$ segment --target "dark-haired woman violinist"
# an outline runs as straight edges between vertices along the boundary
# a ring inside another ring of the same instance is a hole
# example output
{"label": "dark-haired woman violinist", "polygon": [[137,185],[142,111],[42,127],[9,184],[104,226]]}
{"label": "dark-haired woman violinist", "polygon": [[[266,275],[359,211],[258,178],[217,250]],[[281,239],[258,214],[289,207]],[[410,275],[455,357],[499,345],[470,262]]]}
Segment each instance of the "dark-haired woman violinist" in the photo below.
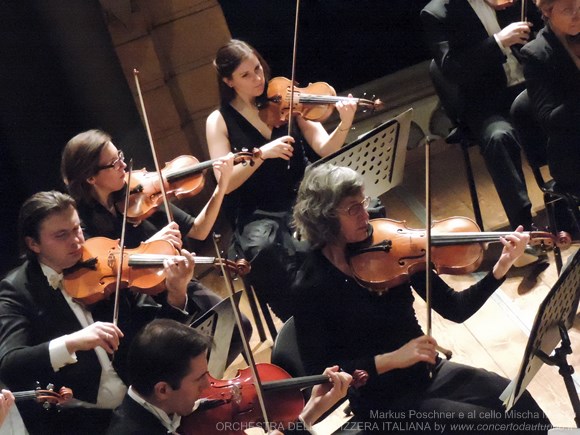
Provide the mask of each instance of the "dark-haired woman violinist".
{"label": "dark-haired woman violinist", "polygon": [[209,115],[206,124],[206,131],[210,157],[215,158],[246,148],[259,147],[263,155],[254,166],[235,167],[228,188],[225,210],[235,230],[233,242],[239,253],[252,262],[252,270],[249,277],[259,295],[266,299],[279,317],[286,318],[288,314],[278,300],[279,293],[285,293],[295,267],[297,259],[305,246],[293,238],[293,230],[289,220],[298,185],[310,158],[328,155],[342,147],[351,126],[356,109],[356,103],[336,103],[341,122],[329,135],[320,123],[295,116],[291,136],[287,131],[287,126],[275,127],[262,120],[259,107],[266,92],[267,83],[270,78],[268,65],[255,49],[243,41],[232,40],[218,50],[214,63],[217,74],[221,103],[221,107]]}
{"label": "dark-haired woman violinist", "polygon": [[[109,134],[99,130],[88,130],[73,137],[66,145],[63,151],[61,165],[61,173],[71,195],[77,201],[79,214],[83,223],[85,238],[101,236],[111,239],[120,239],[124,217],[116,204],[124,195],[126,165],[122,151],[116,148]],[[166,214],[162,208],[151,216],[135,225],[130,223],[126,226],[125,245],[129,248],[136,248],[142,242],[158,240],[165,240],[173,244],[176,249],[181,249],[186,238],[205,239],[214,225],[232,174],[233,160],[232,156],[225,156],[213,163],[214,170],[221,175],[220,179],[211,198],[198,216],[194,217],[172,204],[170,206],[173,221],[168,224]],[[191,280],[188,285],[189,305],[188,313],[195,318],[204,313],[221,301],[220,297],[196,280]],[[241,351],[241,343],[236,330],[226,364],[229,365]],[[247,334],[251,335],[252,328],[248,318],[244,318],[244,324]]]}

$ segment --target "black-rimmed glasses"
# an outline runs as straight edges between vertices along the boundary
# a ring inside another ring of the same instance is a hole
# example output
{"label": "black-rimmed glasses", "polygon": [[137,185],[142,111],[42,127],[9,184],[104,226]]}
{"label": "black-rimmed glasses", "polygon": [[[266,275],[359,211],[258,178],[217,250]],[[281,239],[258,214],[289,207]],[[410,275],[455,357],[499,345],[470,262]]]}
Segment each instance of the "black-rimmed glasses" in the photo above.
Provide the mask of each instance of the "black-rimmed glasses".
{"label": "black-rimmed glasses", "polygon": [[114,160],[111,164],[97,167],[97,171],[99,171],[112,168],[115,170],[117,170],[121,169],[124,162],[124,154],[120,149],[118,152],[118,158]]}
{"label": "black-rimmed glasses", "polygon": [[367,210],[370,204],[371,197],[367,196],[363,199],[363,200],[350,206],[347,208],[339,208],[335,209],[338,211],[342,211],[346,212],[349,216],[355,216]]}

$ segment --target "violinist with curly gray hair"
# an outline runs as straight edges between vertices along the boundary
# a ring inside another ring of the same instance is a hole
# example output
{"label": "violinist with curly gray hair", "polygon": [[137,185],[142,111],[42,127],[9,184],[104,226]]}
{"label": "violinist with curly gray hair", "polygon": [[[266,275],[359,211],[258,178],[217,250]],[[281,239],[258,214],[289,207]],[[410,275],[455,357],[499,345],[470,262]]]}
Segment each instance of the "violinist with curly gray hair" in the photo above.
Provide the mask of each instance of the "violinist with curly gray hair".
{"label": "violinist with curly gray hair", "polygon": [[[368,211],[369,198],[365,194],[361,176],[351,169],[324,164],[307,171],[300,186],[294,212],[294,218],[298,232],[314,246],[299,271],[294,287],[295,319],[300,350],[309,373],[316,373],[330,363],[337,364],[349,373],[358,368],[369,373],[369,383],[349,396],[352,408],[358,418],[368,421],[376,419],[405,422],[417,420],[427,426],[435,421],[503,423],[515,421],[506,416],[499,396],[510,380],[488,371],[444,360],[438,357],[436,340],[423,332],[414,310],[412,288],[425,299],[425,273],[414,273],[409,282],[396,286],[381,294],[369,291],[354,279],[347,256],[348,247],[368,239],[370,228]],[[493,268],[483,279],[461,292],[455,292],[432,270],[432,306],[443,318],[462,323],[479,309],[504,280],[507,272],[524,250],[529,237],[520,227],[502,239],[503,249]],[[516,410],[529,411],[533,418],[526,421],[545,425],[541,433],[546,433],[549,422],[533,398],[526,392],[516,404]]]}

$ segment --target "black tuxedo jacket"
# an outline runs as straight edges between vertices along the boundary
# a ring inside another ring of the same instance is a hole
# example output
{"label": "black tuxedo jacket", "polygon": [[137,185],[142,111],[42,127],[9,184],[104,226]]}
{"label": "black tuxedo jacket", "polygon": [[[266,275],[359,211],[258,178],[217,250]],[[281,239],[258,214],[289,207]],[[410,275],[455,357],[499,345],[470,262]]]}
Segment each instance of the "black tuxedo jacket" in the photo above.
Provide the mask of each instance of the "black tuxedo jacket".
{"label": "black tuxedo jacket", "polygon": [[[49,286],[38,262],[28,261],[8,274],[0,283],[0,378],[14,391],[33,389],[37,380],[42,384],[53,383],[58,387],[63,386],[71,388],[76,399],[96,403],[101,371],[101,366],[94,351],[80,351],[76,353],[78,362],[64,367],[54,373],[50,360],[49,351],[49,342],[54,338],[80,330],[82,327],[61,293]],[[127,384],[126,355],[132,339],[141,327],[156,317],[165,317],[184,322],[190,320],[189,316],[163,302],[157,303],[151,298],[123,290],[120,296],[119,327],[125,335],[115,356],[113,362],[115,369],[123,381]],[[91,309],[94,320],[112,322],[113,298],[94,305]],[[26,406],[18,404],[27,425],[44,411],[38,405]],[[30,408],[30,417],[24,408]]]}
{"label": "black tuxedo jacket", "polygon": [[167,430],[157,418],[150,412],[144,408],[130,397],[126,395],[121,405],[115,410],[108,430],[106,435],[167,435]]}
{"label": "black tuxedo jacket", "polygon": [[[427,42],[433,57],[445,76],[451,81],[459,85],[467,104],[466,110],[479,106],[478,111],[487,108],[495,108],[500,97],[507,90],[507,82],[503,66],[507,59],[493,36],[489,36],[483,24],[467,0],[431,0],[420,13]],[[502,11],[497,11],[498,23],[502,29],[513,22],[520,21],[520,5],[517,4]],[[528,4],[528,20],[534,24],[533,31],[538,31],[543,25],[539,12],[531,0],[526,0]]]}
{"label": "black tuxedo jacket", "polygon": [[527,43],[522,50],[522,54],[524,61],[524,72],[529,95],[535,111],[540,123],[548,135],[548,157],[551,174],[558,183],[567,189],[580,193],[580,71],[563,45],[548,25],[533,42]]}

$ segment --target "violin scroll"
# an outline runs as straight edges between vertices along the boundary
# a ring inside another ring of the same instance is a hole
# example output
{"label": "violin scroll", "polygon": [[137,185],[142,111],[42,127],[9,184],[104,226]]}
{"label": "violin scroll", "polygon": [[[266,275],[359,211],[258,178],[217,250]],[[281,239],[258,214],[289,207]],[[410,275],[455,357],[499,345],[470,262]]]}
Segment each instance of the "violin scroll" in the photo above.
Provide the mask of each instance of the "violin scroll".
{"label": "violin scroll", "polygon": [[566,250],[570,247],[572,243],[572,239],[570,234],[566,232],[562,231],[555,235],[553,233],[546,231],[532,231],[529,233],[530,239],[527,245],[534,246],[539,246],[544,251],[552,250],[556,246],[562,250]]}
{"label": "violin scroll", "polygon": [[[226,260],[222,259],[223,265],[238,275],[241,276],[247,275],[251,271],[251,266],[249,262],[244,259],[240,259],[235,261],[231,260]],[[215,259],[213,265],[218,266],[222,264],[219,259]]]}
{"label": "violin scroll", "polygon": [[241,164],[243,165],[247,163],[251,166],[254,166],[255,162],[255,159],[261,158],[262,154],[262,150],[256,147],[250,151],[244,147],[241,152],[235,153],[233,161],[234,165]]}
{"label": "violin scroll", "polygon": [[55,405],[60,406],[70,401],[73,397],[73,393],[71,389],[63,386],[57,391],[54,390],[54,385],[50,383],[47,385],[45,389],[41,389],[40,385],[37,381],[37,388],[33,390],[27,391],[13,392],[14,396],[17,402],[27,400],[34,400],[41,404],[44,409],[48,409]]}

